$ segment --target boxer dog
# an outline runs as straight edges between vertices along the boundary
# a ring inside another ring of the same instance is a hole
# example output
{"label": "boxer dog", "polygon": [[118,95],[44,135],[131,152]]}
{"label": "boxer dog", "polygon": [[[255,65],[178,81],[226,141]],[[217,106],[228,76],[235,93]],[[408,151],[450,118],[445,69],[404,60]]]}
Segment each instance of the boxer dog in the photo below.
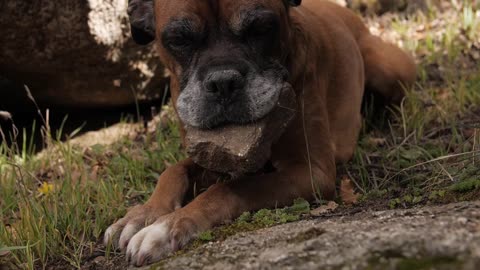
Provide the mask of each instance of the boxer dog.
{"label": "boxer dog", "polygon": [[[166,169],[160,177],[152,195],[146,203],[132,208],[126,215],[107,229],[104,241],[126,252],[127,259],[135,266],[141,266],[160,260],[183,246],[196,235],[228,220],[234,219],[244,212],[289,205],[298,197],[312,200],[318,191],[324,199],[331,199],[335,196],[336,162],[345,162],[352,157],[361,125],[361,106],[364,89],[368,89],[397,104],[404,96],[403,88],[413,85],[416,75],[416,68],[411,58],[400,49],[373,36],[356,15],[347,9],[324,0],[274,0],[129,0],[129,13],[133,39],[140,44],[156,43],[161,62],[171,71],[171,91],[172,101],[181,123],[201,128],[209,128],[224,124],[240,124],[258,120],[270,112],[276,103],[281,86],[288,82],[296,92],[298,107],[296,118],[272,149],[271,162],[274,168],[271,172],[245,176],[226,182],[219,182],[217,175],[198,166],[188,159]],[[189,199],[194,186],[205,191],[193,199]]]}

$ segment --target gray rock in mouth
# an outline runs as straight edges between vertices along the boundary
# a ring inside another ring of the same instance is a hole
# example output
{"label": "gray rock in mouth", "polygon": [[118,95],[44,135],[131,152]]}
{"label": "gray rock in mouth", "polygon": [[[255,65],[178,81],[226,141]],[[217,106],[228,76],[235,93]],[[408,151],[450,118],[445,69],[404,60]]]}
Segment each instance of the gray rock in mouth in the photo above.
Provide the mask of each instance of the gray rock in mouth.
{"label": "gray rock in mouth", "polygon": [[284,132],[290,123],[295,117],[297,109],[296,96],[291,86],[287,85],[283,87],[276,106],[268,115],[257,122],[243,125],[229,125],[209,130],[203,130],[188,126],[186,128],[186,145],[188,155],[192,158],[194,162],[203,167],[210,170],[222,173],[227,173],[233,175],[240,175],[246,173],[253,173],[263,168],[266,163],[270,158],[272,146]]}

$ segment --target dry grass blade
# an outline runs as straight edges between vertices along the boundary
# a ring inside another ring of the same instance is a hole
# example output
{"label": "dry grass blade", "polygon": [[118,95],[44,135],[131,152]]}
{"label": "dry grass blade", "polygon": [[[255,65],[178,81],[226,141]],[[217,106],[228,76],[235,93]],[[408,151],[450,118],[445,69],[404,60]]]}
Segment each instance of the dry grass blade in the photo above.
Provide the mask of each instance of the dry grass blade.
{"label": "dry grass blade", "polygon": [[422,162],[415,165],[413,165],[403,169],[396,173],[386,180],[386,182],[388,182],[392,180],[396,177],[403,173],[416,168],[426,165],[439,162],[440,161],[446,160],[459,157],[467,156],[471,155],[480,154],[480,150],[477,150],[473,151],[456,154],[446,155],[441,157],[435,158],[428,161]]}
{"label": "dry grass blade", "polygon": [[0,119],[6,121],[11,120],[12,118],[12,117],[11,113],[10,113],[6,111],[0,111]]}

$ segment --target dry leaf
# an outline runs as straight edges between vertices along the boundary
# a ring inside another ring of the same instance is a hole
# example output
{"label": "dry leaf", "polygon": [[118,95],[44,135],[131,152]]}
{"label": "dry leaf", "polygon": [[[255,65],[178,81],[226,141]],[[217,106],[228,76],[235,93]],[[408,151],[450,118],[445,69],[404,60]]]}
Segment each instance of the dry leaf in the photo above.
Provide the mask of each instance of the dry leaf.
{"label": "dry leaf", "polygon": [[343,178],[341,182],[340,193],[341,198],[344,204],[349,205],[356,204],[358,201],[359,194],[355,193],[353,185],[352,180],[346,177],[344,178]]}
{"label": "dry leaf", "polygon": [[8,224],[7,223],[5,227],[5,231],[11,241],[14,242],[18,240],[19,238],[17,231],[12,227],[15,226],[17,227],[21,225],[17,225],[21,222],[21,218],[18,213],[14,213],[13,218],[18,219],[15,223],[14,225]]}
{"label": "dry leaf", "polygon": [[452,91],[451,91],[448,89],[440,89],[437,94],[436,99],[442,101],[450,100],[452,96]]}
{"label": "dry leaf", "polygon": [[101,168],[101,166],[99,165],[94,165],[91,170],[90,175],[90,180],[97,181],[99,177],[99,172]]}
{"label": "dry leaf", "polygon": [[338,207],[338,205],[337,203],[333,201],[329,201],[328,204],[324,205],[310,211],[310,214],[313,216],[320,216],[327,213],[332,212]]}
{"label": "dry leaf", "polygon": [[85,184],[87,181],[86,173],[79,170],[75,170],[71,172],[71,179],[72,183],[78,184],[76,183]]}
{"label": "dry leaf", "polygon": [[384,138],[377,138],[371,137],[368,139],[368,143],[370,146],[379,147],[384,146],[387,142],[388,141]]}

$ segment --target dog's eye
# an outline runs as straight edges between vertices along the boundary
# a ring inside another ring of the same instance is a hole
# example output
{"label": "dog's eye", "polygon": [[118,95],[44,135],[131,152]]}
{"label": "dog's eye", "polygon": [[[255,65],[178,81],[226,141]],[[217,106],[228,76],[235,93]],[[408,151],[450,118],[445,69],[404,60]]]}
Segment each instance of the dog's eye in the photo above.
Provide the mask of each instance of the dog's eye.
{"label": "dog's eye", "polygon": [[267,11],[256,12],[255,16],[252,16],[251,19],[247,21],[244,30],[244,35],[253,37],[258,38],[263,38],[261,37],[269,38],[275,34],[278,24],[279,24],[277,16],[273,12]]}
{"label": "dog's eye", "polygon": [[272,34],[274,31],[274,26],[270,24],[256,24],[254,25],[253,25],[248,29],[248,33],[249,35],[261,37],[262,36]]}
{"label": "dog's eye", "polygon": [[193,23],[188,20],[178,20],[169,24],[164,30],[162,34],[162,42],[165,47],[170,50],[174,52],[179,52],[192,49],[199,44],[197,43],[201,40],[202,36],[201,32],[196,32],[196,28],[194,27]]}
{"label": "dog's eye", "polygon": [[177,50],[181,50],[190,48],[193,44],[193,40],[190,37],[179,34],[173,34],[165,39],[164,42],[167,47],[171,49]]}

